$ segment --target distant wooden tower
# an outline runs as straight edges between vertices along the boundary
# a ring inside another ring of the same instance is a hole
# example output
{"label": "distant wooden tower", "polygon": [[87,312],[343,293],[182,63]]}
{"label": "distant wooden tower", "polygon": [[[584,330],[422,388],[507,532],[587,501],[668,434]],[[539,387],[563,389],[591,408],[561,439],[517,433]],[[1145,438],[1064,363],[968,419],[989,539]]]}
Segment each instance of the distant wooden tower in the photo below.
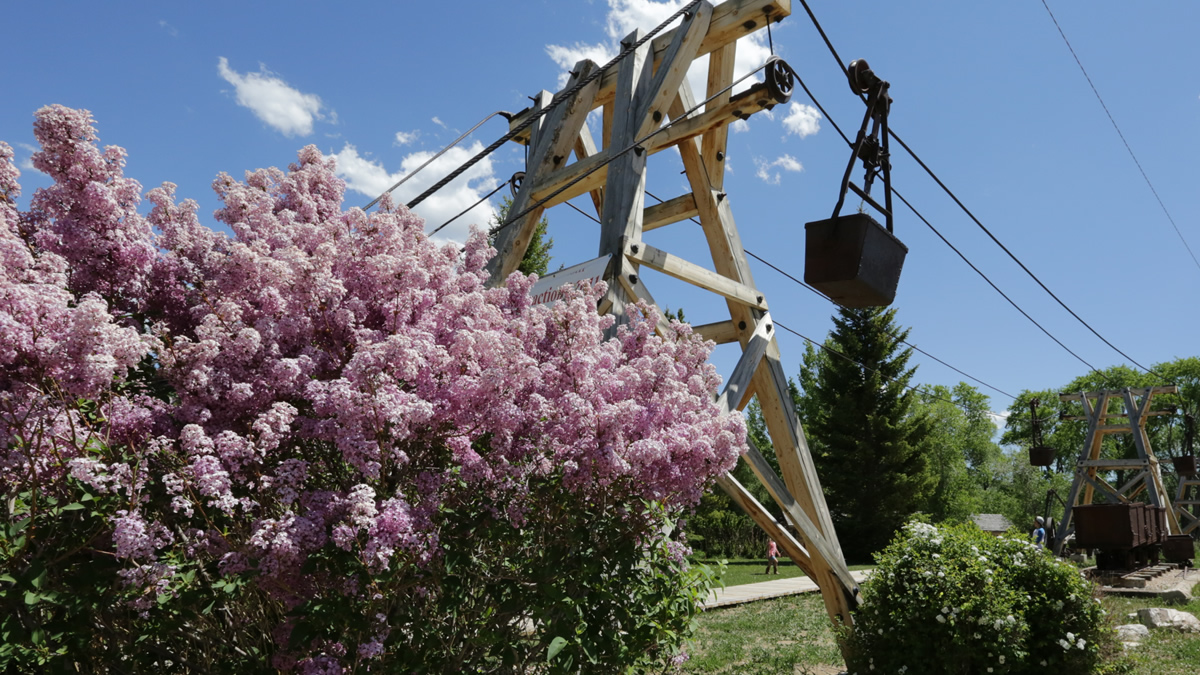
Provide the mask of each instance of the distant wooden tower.
{"label": "distant wooden tower", "polygon": [[[1157,507],[1166,507],[1169,534],[1180,534],[1179,520],[1164,489],[1159,461],[1153,452],[1145,427],[1148,417],[1171,413],[1152,412],[1150,408],[1153,397],[1158,394],[1177,392],[1177,387],[1172,385],[1152,387],[1059,395],[1061,401],[1081,402],[1085,415],[1065,419],[1088,422],[1086,438],[1076,466],[1075,476],[1066,504],[1066,510],[1058,525],[1054,546],[1055,554],[1061,553],[1065,538],[1074,531],[1073,510],[1075,506],[1091,504],[1097,489],[1113,502],[1132,502],[1144,493],[1146,502]],[[1109,434],[1132,434],[1138,457],[1133,459],[1101,459],[1100,455],[1103,439]],[[1108,470],[1132,471],[1134,475],[1119,487],[1109,484],[1099,473]],[[1117,402],[1117,410],[1109,412],[1110,402]],[[1125,418],[1125,422],[1109,423],[1113,418]]]}
{"label": "distant wooden tower", "polygon": [[[800,536],[796,538],[727,472],[717,482],[820,587],[829,615],[849,625],[858,590],[847,568],[801,425],[795,416],[765,295],[756,288],[724,186],[727,125],[788,100],[766,82],[731,96],[736,40],[790,15],[790,0],[729,0],[715,7],[704,1],[696,3],[678,26],[636,48],[613,68],[558,105],[514,140],[529,145],[527,170],[509,212],[523,215],[497,234],[495,259],[489,264],[493,283],[500,283],[519,265],[543,210],[589,192],[599,220],[599,254],[613,256],[606,276],[610,290],[599,309],[623,319],[627,302],[640,300],[659,305],[638,272],[647,267],[712,293],[727,309],[729,319],[695,328],[700,334],[720,344],[739,342],[743,353],[718,400],[725,411],[742,410],[755,395],[760,403],[783,475],[777,476],[756,447],[744,456]],[[644,240],[646,232],[698,217],[711,256],[712,270],[659,249]],[[644,202],[648,156],[671,148],[679,150],[690,191],[649,207]],[[558,95],[543,90],[531,108],[513,117],[509,124],[514,130],[595,72],[598,65],[586,60],[575,65],[568,83]],[[694,59],[708,53],[707,103],[700,110],[685,76]],[[602,137],[595,140],[584,122],[591,111],[602,108]],[[637,30],[621,43],[627,48],[639,42],[644,34]]]}

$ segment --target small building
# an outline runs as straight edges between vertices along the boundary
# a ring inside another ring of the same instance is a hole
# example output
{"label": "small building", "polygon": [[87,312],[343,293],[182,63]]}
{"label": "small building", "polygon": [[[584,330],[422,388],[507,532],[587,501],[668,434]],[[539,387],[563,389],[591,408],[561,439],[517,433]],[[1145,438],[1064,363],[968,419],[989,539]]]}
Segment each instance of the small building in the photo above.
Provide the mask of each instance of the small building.
{"label": "small building", "polygon": [[1004,516],[1000,514],[976,514],[971,516],[973,522],[982,530],[995,536],[999,536],[1005,533],[1012,527],[1012,523]]}

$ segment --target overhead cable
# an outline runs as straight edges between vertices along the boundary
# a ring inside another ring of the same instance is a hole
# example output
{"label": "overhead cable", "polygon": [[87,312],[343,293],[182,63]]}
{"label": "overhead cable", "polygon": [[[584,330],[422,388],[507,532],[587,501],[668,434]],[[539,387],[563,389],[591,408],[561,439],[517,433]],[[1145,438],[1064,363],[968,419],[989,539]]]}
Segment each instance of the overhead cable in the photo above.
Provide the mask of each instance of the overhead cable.
{"label": "overhead cable", "polygon": [[618,64],[629,54],[654,37],[676,19],[691,11],[699,4],[700,0],[694,0],[683,7],[636,42],[629,44],[622,43],[622,49],[616,57],[581,80],[570,89],[555,96],[549,105],[531,113],[523,122],[461,165],[445,177],[409,202],[407,206],[411,209],[439,190],[500,147],[517,136],[555,108],[574,97],[576,93]]}
{"label": "overhead cable", "polygon": [[367,204],[363,209],[364,211],[368,210],[380,201],[385,196],[391,193],[430,164],[459,143],[468,136],[493,117],[497,115],[508,117],[512,115],[504,111],[496,111],[485,117],[470,129],[431,157],[420,166],[407,174],[380,195]]}
{"label": "overhead cable", "polygon": [[1155,198],[1199,271],[1200,269],[1200,262],[1191,248],[1148,176],[1104,101],[1046,1],[1042,0],[1043,5],[1048,13],[1064,42],[1069,50],[1111,123]]}
{"label": "overhead cable", "polygon": [[[1009,256],[1013,261],[1062,307],[1093,334],[1113,350],[1145,372],[1157,374],[1151,369],[1144,366],[1116,346],[1102,335],[1064,302],[1052,291],[983,224],[924,162],[896,132],[894,127],[889,127],[889,133],[922,168],[985,234]],[[838,64],[839,70],[846,74],[846,67],[806,1],[800,1]]]}

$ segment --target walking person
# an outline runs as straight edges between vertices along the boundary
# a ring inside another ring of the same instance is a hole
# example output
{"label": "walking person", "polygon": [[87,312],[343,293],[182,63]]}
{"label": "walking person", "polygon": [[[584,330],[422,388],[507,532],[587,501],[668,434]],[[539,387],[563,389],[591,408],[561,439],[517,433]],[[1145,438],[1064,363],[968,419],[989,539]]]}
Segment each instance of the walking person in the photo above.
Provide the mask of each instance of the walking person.
{"label": "walking person", "polygon": [[1035,545],[1040,548],[1043,547],[1046,540],[1046,535],[1044,527],[1044,518],[1041,516],[1036,516],[1035,520],[1036,522],[1035,528],[1032,533]]}
{"label": "walking person", "polygon": [[764,574],[770,574],[773,567],[774,570],[774,574],[778,575],[778,551],[776,542],[773,540],[769,540],[767,551],[767,566]]}

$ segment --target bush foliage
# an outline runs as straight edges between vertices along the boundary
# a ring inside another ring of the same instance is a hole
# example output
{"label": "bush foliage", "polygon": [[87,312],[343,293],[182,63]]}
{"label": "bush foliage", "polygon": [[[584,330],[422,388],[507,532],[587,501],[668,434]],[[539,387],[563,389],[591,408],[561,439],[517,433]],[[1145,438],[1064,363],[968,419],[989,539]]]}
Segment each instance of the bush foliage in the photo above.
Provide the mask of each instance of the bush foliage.
{"label": "bush foliage", "polygon": [[746,438],[741,416],[721,414],[710,396],[720,380],[706,361],[710,348],[679,324],[674,336],[658,337],[644,306],[608,341],[594,304],[604,288],[581,289],[552,307],[530,305],[531,278],[515,273],[503,288],[485,287],[490,249],[482,232],[460,245],[437,246],[425,237],[423,220],[385,201],[375,213],[343,208],[344,187],[331,160],[309,145],[287,171],[271,168],[213,181],[222,206],[215,214],[232,236],[201,226],[193,201],[176,202],[171,183],[146,194],[153,207],[143,216],[141,185],[124,175],[125,151],[99,145],[90,113],[52,105],[36,113],[34,166],[54,182],[18,211],[19,176],[10,147],[0,142],[0,670],[7,672],[293,671],[309,673],[368,672],[620,671],[674,660],[708,576],[687,568],[678,519],[714,475],[731,467]]}
{"label": "bush foliage", "polygon": [[990,536],[972,525],[941,527],[911,522],[877,558],[878,567],[862,587],[863,603],[854,613],[855,629],[851,642],[850,670],[859,674],[873,672],[945,675],[970,673],[1082,675],[1109,671],[1115,637],[1090,582],[1074,567],[1024,539]]}

